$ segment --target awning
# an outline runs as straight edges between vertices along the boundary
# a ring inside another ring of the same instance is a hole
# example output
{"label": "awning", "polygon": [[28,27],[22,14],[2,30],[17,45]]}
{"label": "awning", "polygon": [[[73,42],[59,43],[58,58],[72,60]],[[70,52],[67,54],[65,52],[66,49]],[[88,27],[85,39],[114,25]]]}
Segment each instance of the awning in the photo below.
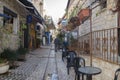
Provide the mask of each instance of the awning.
{"label": "awning", "polygon": [[31,15],[33,16],[33,20],[34,20],[42,24],[42,22],[41,18],[40,18],[35,15]]}
{"label": "awning", "polygon": [[5,14],[0,13],[0,17],[9,18],[7,19],[11,18],[11,17]]}
{"label": "awning", "polygon": [[13,17],[17,17],[17,14],[11,10],[4,6],[3,9],[4,7],[4,13],[11,15]]}
{"label": "awning", "polygon": [[34,18],[36,18],[36,20],[42,24],[44,21],[44,20],[37,10],[32,3],[26,0],[19,0],[22,4],[26,6],[25,8],[29,11]]}
{"label": "awning", "polygon": [[39,26],[42,31],[44,28],[44,26],[42,24],[38,23],[37,22],[36,26]]}
{"label": "awning", "polygon": [[24,0],[18,0],[26,6],[30,6],[29,7],[33,6],[32,3],[28,2],[30,1]]}

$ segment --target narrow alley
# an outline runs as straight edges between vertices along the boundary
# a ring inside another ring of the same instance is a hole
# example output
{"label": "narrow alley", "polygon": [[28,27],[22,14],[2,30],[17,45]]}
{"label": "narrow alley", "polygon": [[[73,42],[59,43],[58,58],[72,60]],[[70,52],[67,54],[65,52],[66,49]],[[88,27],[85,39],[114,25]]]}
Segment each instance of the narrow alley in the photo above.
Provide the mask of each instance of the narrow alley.
{"label": "narrow alley", "polygon": [[[9,70],[9,72],[3,75],[0,75],[0,80],[74,80],[74,71],[73,73],[71,72],[70,72],[69,76],[67,73],[66,62],[63,62],[61,59],[61,51],[59,51],[55,53],[54,50],[54,46],[52,45],[50,46],[43,46],[43,47],[36,50],[32,51],[28,54],[27,53],[26,60],[27,61],[20,63],[19,61],[20,66],[18,68],[11,70]],[[72,72],[74,70],[71,69]]]}
{"label": "narrow alley", "polygon": [[0,80],[120,80],[120,0],[0,0]]}

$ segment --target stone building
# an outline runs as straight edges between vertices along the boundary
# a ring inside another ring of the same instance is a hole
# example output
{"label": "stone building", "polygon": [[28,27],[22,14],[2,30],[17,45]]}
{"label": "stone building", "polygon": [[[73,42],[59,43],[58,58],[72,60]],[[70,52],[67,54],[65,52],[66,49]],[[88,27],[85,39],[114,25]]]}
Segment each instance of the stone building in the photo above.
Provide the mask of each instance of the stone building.
{"label": "stone building", "polygon": [[25,39],[25,47],[30,49],[34,49],[40,47],[40,46],[42,43],[42,35],[43,37],[44,33],[45,28],[44,30],[45,22],[42,16],[41,17],[41,13],[39,13],[37,9],[36,9],[34,5],[36,4],[34,4],[29,1],[26,0],[22,1],[24,0],[19,0],[19,1],[26,9],[26,10],[30,11],[29,12],[26,17],[27,30],[26,28],[25,33],[26,31],[25,36],[26,36]]}
{"label": "stone building", "polygon": [[0,44],[0,46],[1,44],[0,49],[2,49],[2,50],[6,48],[10,48],[14,50],[18,48],[20,44],[20,37],[19,39],[20,33],[20,26],[24,24],[26,21],[25,15],[26,16],[28,12],[28,11],[16,1],[16,0],[12,2],[9,0],[1,0],[0,3],[0,34],[1,32]]}
{"label": "stone building", "polygon": [[41,15],[43,18],[43,11],[44,13],[43,9],[44,3],[43,5],[44,1],[45,0],[31,0],[31,1],[37,10]]}
{"label": "stone building", "polygon": [[[79,44],[77,48],[78,48],[77,51],[78,55],[84,57],[86,61],[86,65],[90,65],[101,68],[102,69],[102,73],[100,75],[92,77],[95,79],[93,80],[113,80],[114,78],[114,74],[116,69],[119,68],[120,60],[120,48],[119,50],[120,44],[119,45],[120,32],[119,28],[120,16],[119,9],[120,7],[118,6],[119,2],[119,0],[78,0],[72,1],[74,0],[68,0],[67,10],[68,16],[68,22],[69,22],[71,18],[76,16],[78,17],[80,21],[79,20],[80,25],[74,26],[78,31],[78,44]],[[68,24],[69,26],[69,23]]]}
{"label": "stone building", "polygon": [[16,0],[12,1],[8,0],[1,0],[0,3],[1,4],[0,7],[0,22],[1,28],[0,26],[1,30],[0,32],[2,35],[0,37],[1,37],[0,44],[3,46],[0,46],[0,49],[9,48],[14,49],[14,50],[18,48],[21,44],[22,45],[26,48],[31,48],[29,49],[35,48],[40,45],[37,44],[41,42],[39,41],[41,40],[37,41],[38,36],[40,36],[40,27],[42,27],[38,24],[44,24],[44,21],[42,17],[37,11],[35,7],[34,7],[32,3],[31,3],[26,0]]}
{"label": "stone building", "polygon": [[56,27],[55,29],[55,25],[53,21],[53,18],[50,16],[45,15],[44,18],[44,19],[46,23],[47,28],[46,28],[45,32],[46,40],[46,44],[50,44],[52,41],[54,37],[55,32],[54,34]]}

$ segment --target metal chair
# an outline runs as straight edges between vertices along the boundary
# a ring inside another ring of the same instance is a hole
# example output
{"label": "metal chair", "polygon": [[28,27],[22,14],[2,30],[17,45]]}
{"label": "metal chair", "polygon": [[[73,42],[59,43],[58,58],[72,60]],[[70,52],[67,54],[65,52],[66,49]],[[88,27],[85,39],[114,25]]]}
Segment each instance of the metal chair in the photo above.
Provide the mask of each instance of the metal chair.
{"label": "metal chair", "polygon": [[[78,70],[80,67],[84,67],[85,65],[85,59],[81,57],[76,57],[75,60],[75,80],[78,79],[76,80],[80,80],[80,74]],[[82,76],[82,80],[84,80],[84,76],[85,75],[81,74]]]}
{"label": "metal chair", "polygon": [[62,61],[64,61],[64,57],[65,59],[68,54],[68,48],[63,47],[62,50]]}
{"label": "metal chair", "polygon": [[120,76],[120,68],[116,70],[114,80],[119,80],[118,77],[119,74]]}
{"label": "metal chair", "polygon": [[76,55],[77,55],[75,51],[68,51],[67,62],[67,72],[69,75],[69,71],[70,67],[75,67],[75,59]]}

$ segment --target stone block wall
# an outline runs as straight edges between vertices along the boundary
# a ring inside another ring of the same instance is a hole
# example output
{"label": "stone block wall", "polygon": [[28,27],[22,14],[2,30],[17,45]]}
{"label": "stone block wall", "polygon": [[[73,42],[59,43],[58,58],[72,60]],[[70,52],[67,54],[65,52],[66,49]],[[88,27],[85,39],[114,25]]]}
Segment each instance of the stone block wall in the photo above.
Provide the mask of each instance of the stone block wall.
{"label": "stone block wall", "polygon": [[[108,62],[105,61],[94,57],[92,59],[92,66],[100,68],[102,71],[100,74],[96,75],[93,76],[93,80],[113,80],[114,78],[114,74],[116,70],[120,67],[119,65]],[[82,56],[84,58],[87,66],[90,66],[90,56],[83,55],[79,55]]]}
{"label": "stone block wall", "polygon": [[[0,2],[0,12],[2,15],[3,11],[3,7],[2,9],[3,5],[1,1]],[[0,18],[0,28],[2,26],[3,22],[2,20],[4,19],[1,17]]]}
{"label": "stone block wall", "polygon": [[113,80],[114,78],[114,74],[115,72],[119,67],[120,66],[109,62],[107,62],[97,58],[93,58],[93,66],[98,67],[102,69],[102,73],[99,75],[94,77],[94,80]]}
{"label": "stone block wall", "polygon": [[92,31],[102,30],[106,29],[115,28],[117,27],[117,13],[113,13],[109,10],[106,8],[102,10],[98,9],[101,7],[99,7],[92,10]]}
{"label": "stone block wall", "polygon": [[[100,4],[96,2],[96,3],[92,5],[92,8],[96,6],[96,8],[92,9],[92,17],[91,15],[92,19],[92,31],[95,31],[107,29],[114,28],[118,27],[118,13],[113,13],[110,9],[110,8],[114,8],[115,6],[115,1],[113,0],[107,0],[107,7],[103,9],[101,9],[101,6],[97,6],[97,4],[98,5]],[[85,35],[86,34],[90,32],[90,18],[88,18],[85,22],[84,20],[84,24],[83,22],[79,27],[79,36]],[[86,3],[83,5],[83,9],[86,4],[88,6],[89,5],[88,2],[84,2]]]}
{"label": "stone block wall", "polygon": [[[7,33],[7,35],[5,31],[5,33],[2,31],[1,30],[2,35],[0,41],[0,46],[1,44],[0,49],[0,53],[3,49],[7,48],[11,48],[9,49],[15,50],[19,47],[20,43],[19,45],[20,42],[18,32],[19,32],[19,28],[20,24],[19,25],[20,20],[19,22],[20,13],[18,12],[20,9],[21,11],[20,12],[22,13],[24,11],[24,8],[22,8],[23,10],[21,10],[21,9],[21,6],[17,4],[19,3],[16,2],[16,0],[15,1],[7,0],[1,0],[0,3],[0,13],[3,13],[3,6],[4,6],[11,10],[17,14],[17,18],[13,18],[15,19],[13,25],[12,23],[12,28],[13,28],[11,33]],[[0,17],[0,25],[4,26],[3,25],[3,17]],[[8,26],[4,27],[3,28],[3,29],[7,27],[10,27]]]}
{"label": "stone block wall", "polygon": [[20,41],[18,36],[17,35],[9,34],[10,35],[6,34],[3,34],[3,37],[1,41],[2,49],[7,48],[11,48],[9,49],[16,50],[19,46],[19,41]]}
{"label": "stone block wall", "polygon": [[[97,8],[92,9],[92,30],[93,32],[98,31],[96,32],[96,34],[92,35],[93,39],[96,39],[93,42],[93,47],[94,45],[93,49],[94,48],[93,53],[99,52],[98,54],[101,53],[107,54],[108,53],[108,55],[110,54],[112,55],[114,54],[115,61],[118,57],[117,52],[117,39],[116,39],[118,35],[116,34],[118,34],[117,29],[115,29],[113,32],[112,28],[116,28],[118,27],[118,12],[114,13],[109,9],[114,8],[115,8],[115,0],[107,0],[107,7],[103,9],[102,10],[100,6],[95,7]],[[120,66],[111,62],[109,62],[105,60],[99,58],[93,57],[92,58],[92,66],[101,68],[102,69],[102,73],[98,75],[93,76],[93,80],[113,80],[114,78],[114,74],[115,72]],[[83,35],[89,34],[90,30],[90,19],[87,20],[79,26],[79,37],[83,36],[82,39],[86,38]],[[109,46],[107,46],[108,52],[107,53],[105,51],[101,52],[103,50],[102,46],[103,48],[103,42],[104,40],[102,39],[107,38],[107,43],[108,41],[107,45]],[[90,65],[90,55],[79,55],[82,56],[84,59],[85,57],[86,65]],[[100,42],[100,53],[98,50],[94,51],[96,49],[97,45],[96,42],[97,44],[97,38],[99,38],[100,39],[99,43]],[[110,51],[111,49],[111,48],[115,50],[116,50],[116,52],[115,53]],[[94,7],[100,3],[95,3],[95,4],[91,6]],[[115,38],[115,41],[112,41],[113,38]],[[106,30],[112,30],[110,31],[105,31]],[[105,32],[102,32],[103,29]],[[97,34],[99,32],[101,33]],[[114,44],[112,44],[110,43],[114,43]],[[115,43],[116,46],[114,46]],[[85,5],[87,5],[86,3]],[[95,36],[97,35],[97,37]],[[111,56],[109,56],[107,56],[109,57]],[[110,41],[111,39],[111,42]]]}
{"label": "stone block wall", "polygon": [[[118,27],[117,23],[118,21],[116,20],[118,20],[117,16],[118,18],[118,13],[113,13],[110,9],[110,8],[114,8],[115,6],[115,0],[107,0],[107,7],[103,9],[99,8],[101,7],[99,6],[92,10],[92,23],[93,31],[107,29],[114,28]],[[96,3],[95,5],[97,5]]]}
{"label": "stone block wall", "polygon": [[87,20],[79,26],[79,36],[82,36],[89,33],[90,31],[90,20],[89,19]]}
{"label": "stone block wall", "polygon": [[71,14],[74,10],[75,9],[77,4],[78,4],[79,0],[70,0],[70,2],[68,10],[68,14],[67,15],[69,20]]}

